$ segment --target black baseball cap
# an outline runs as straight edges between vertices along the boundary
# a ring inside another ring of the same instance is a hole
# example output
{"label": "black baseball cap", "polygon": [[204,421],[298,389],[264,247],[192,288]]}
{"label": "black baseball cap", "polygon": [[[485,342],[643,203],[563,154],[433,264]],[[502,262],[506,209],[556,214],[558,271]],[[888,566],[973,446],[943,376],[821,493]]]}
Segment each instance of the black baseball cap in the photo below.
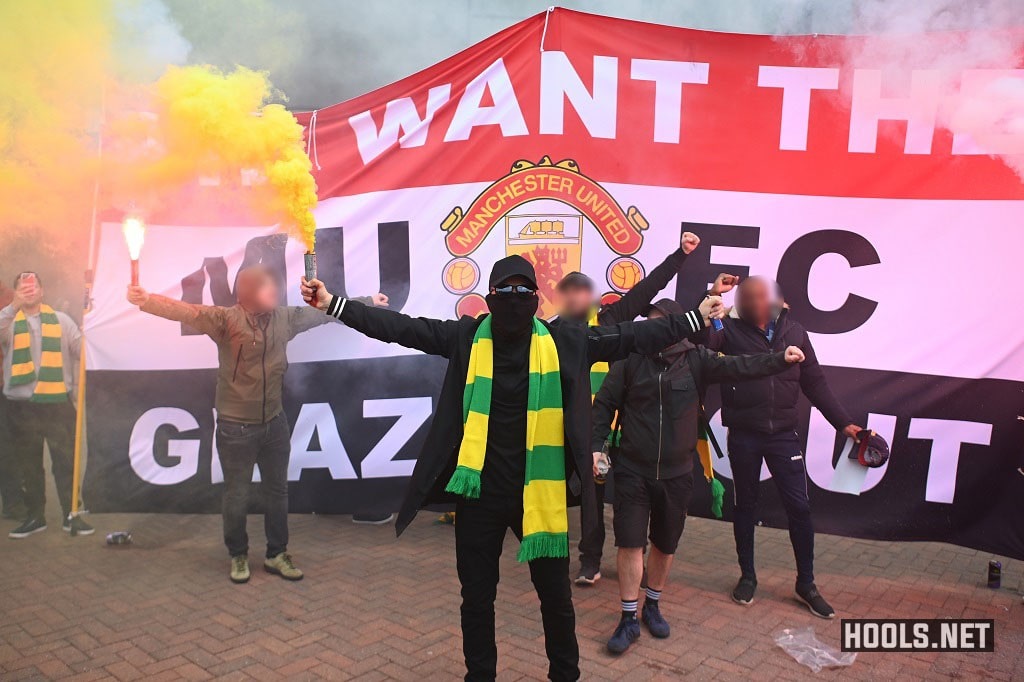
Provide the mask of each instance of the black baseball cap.
{"label": "black baseball cap", "polygon": [[686,313],[682,306],[676,300],[669,298],[663,298],[649,305],[644,312],[644,316],[649,317],[652,312],[656,310],[666,316],[675,315],[682,315]]}
{"label": "black baseball cap", "polygon": [[590,291],[594,291],[595,287],[593,280],[588,276],[581,272],[577,271],[573,271],[564,276],[559,282],[556,287],[558,291],[563,292],[571,289],[582,288]]}
{"label": "black baseball cap", "polygon": [[493,266],[489,278],[489,287],[498,287],[508,280],[517,276],[527,279],[534,289],[537,289],[536,276],[533,265],[520,255],[513,255],[496,261]]}
{"label": "black baseball cap", "polygon": [[857,433],[856,444],[850,453],[849,458],[858,460],[861,465],[872,468],[882,467],[890,457],[889,445],[884,438],[872,430],[863,429]]}

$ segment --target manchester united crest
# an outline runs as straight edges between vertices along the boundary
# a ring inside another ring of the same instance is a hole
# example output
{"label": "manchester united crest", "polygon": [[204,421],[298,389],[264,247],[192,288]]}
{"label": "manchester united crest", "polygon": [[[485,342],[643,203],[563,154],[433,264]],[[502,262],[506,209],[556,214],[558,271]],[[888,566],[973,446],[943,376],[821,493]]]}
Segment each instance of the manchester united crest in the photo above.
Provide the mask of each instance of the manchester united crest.
{"label": "manchester united crest", "polygon": [[455,257],[443,268],[442,281],[447,291],[457,296],[456,313],[475,316],[486,312],[486,304],[482,296],[474,291],[480,282],[482,270],[470,256],[494,228],[500,227],[504,235],[506,255],[518,254],[531,261],[536,270],[540,300],[538,316],[547,319],[556,313],[554,298],[555,287],[565,274],[581,269],[584,236],[592,227],[617,257],[607,266],[606,275],[611,297],[626,291],[645,275],[642,266],[633,256],[642,245],[644,232],[650,225],[635,205],[625,209],[598,183],[582,174],[576,162],[568,158],[555,164],[547,155],[538,162],[516,160],[508,174],[484,189],[466,208],[455,206],[441,224],[448,250]]}

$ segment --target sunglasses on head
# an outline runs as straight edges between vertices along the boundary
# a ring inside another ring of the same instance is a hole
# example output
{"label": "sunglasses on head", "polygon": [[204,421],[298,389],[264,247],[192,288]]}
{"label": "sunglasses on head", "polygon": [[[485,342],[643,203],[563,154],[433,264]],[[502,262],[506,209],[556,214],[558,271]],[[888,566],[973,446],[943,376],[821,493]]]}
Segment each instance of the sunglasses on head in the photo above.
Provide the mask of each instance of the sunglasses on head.
{"label": "sunglasses on head", "polygon": [[536,289],[525,285],[505,285],[507,286],[495,287],[492,288],[492,293],[503,295],[509,295],[513,294],[524,295],[531,295],[536,293]]}

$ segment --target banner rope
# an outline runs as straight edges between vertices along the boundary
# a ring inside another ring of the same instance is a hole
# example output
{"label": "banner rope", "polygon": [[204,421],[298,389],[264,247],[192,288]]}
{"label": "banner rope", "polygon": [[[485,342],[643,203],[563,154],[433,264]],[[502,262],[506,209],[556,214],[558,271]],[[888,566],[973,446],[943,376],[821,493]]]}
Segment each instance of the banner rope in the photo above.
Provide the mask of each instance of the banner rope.
{"label": "banner rope", "polygon": [[544,48],[547,30],[548,30],[548,24],[551,14],[555,10],[555,6],[549,6],[545,13],[545,17],[540,44],[540,52],[542,53],[545,51]]}
{"label": "banner rope", "polygon": [[312,152],[312,159],[317,171],[321,170],[321,165],[319,164],[316,140],[316,127],[318,110],[314,110],[310,116],[307,140],[307,147],[306,151],[308,157]]}

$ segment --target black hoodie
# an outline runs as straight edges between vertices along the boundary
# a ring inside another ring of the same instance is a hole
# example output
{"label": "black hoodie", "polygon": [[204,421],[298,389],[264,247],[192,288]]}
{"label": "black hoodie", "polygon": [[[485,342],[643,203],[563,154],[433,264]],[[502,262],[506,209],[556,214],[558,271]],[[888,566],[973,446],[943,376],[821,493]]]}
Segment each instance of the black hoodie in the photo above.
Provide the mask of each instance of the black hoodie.
{"label": "black hoodie", "polygon": [[649,479],[664,479],[684,475],[692,470],[699,425],[699,396],[709,383],[762,378],[784,371],[788,366],[782,352],[735,356],[725,356],[683,340],[655,355],[632,354],[612,367],[595,399],[593,413],[592,452],[600,451],[608,435],[613,415],[618,409],[622,428],[622,440],[619,454],[612,464]]}

